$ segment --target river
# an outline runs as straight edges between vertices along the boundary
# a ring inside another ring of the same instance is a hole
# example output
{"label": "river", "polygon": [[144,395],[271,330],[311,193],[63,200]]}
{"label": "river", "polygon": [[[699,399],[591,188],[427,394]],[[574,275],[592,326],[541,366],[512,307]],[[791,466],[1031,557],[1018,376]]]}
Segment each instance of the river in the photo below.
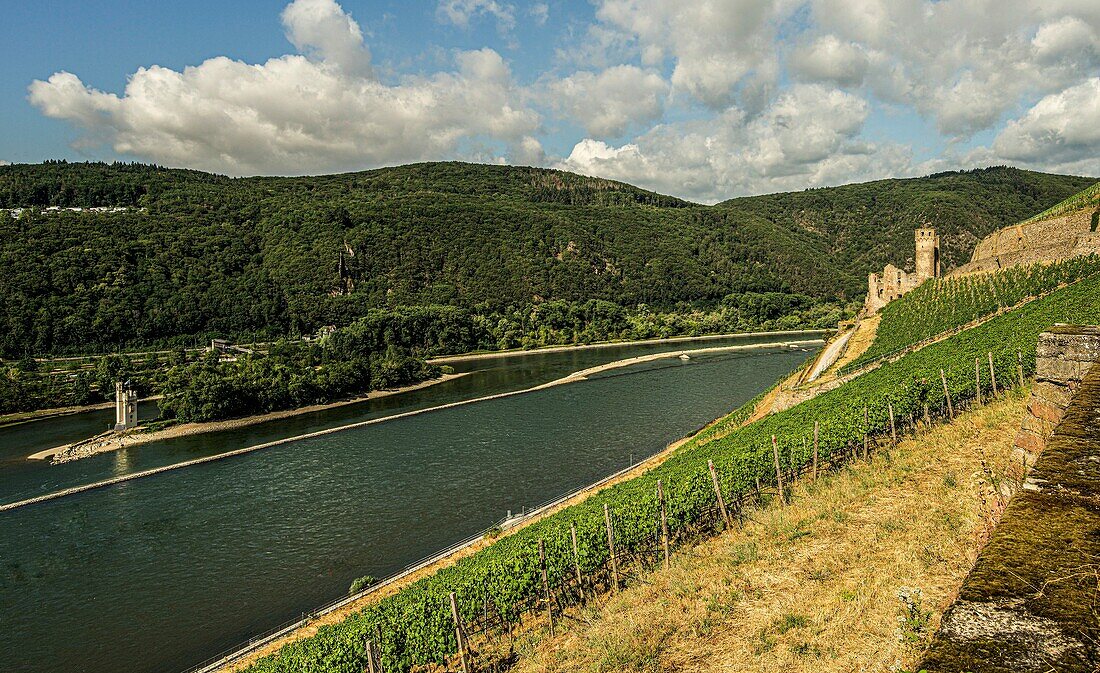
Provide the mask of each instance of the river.
{"label": "river", "polygon": [[[808,351],[777,348],[662,360],[601,373],[586,380],[506,398],[449,408],[285,444],[221,461],[193,466],[0,514],[0,649],[5,671],[179,671],[340,595],[357,575],[383,576],[482,529],[511,510],[517,511],[591,482],[647,456],[752,397],[805,359]],[[19,460],[11,446],[26,455],[85,425],[99,430],[94,418],[71,416],[17,426],[0,435],[0,497],[3,501],[339,425],[540,384],[598,364],[662,351],[784,340],[766,337],[668,345],[634,345],[455,362],[455,369],[470,374],[433,387],[233,431],[173,439],[58,466]]]}

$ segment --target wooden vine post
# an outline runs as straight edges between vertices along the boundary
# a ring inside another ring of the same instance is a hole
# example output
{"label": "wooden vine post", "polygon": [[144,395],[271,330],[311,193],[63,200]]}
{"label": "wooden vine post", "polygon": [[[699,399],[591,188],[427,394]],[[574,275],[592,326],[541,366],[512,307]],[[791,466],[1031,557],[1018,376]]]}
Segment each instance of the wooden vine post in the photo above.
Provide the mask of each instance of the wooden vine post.
{"label": "wooden vine post", "polygon": [[951,398],[948,387],[944,370],[941,367],[940,371],[941,379],[946,400],[950,420],[954,420],[954,412]]}
{"label": "wooden vine post", "polygon": [[894,409],[891,402],[888,401],[888,407],[891,431],[891,444],[892,448],[896,448],[897,444],[897,437],[895,420]]}
{"label": "wooden vine post", "polygon": [[726,506],[719,482],[717,472],[712,460],[708,460],[708,469],[711,477],[712,483],[723,524],[727,529],[732,527],[730,518]]}
{"label": "wooden vine post", "polygon": [[1018,350],[1017,355],[1018,368],[1019,382],[1021,387],[1025,386],[1025,381],[1023,365],[1022,358],[1022,353]]}
{"label": "wooden vine post", "polygon": [[996,378],[992,353],[988,351],[988,361],[992,392],[992,396],[996,396],[998,393]]}
{"label": "wooden vine post", "polygon": [[453,621],[454,621],[456,638],[461,665],[463,673],[470,673],[469,663],[467,657],[465,637],[461,619],[457,606],[456,596],[455,592],[450,592],[449,598]]}
{"label": "wooden vine post", "polygon": [[863,414],[863,456],[866,461],[869,456],[869,438],[868,434],[869,424],[869,414],[868,407],[864,405]]}
{"label": "wooden vine post", "polygon": [[819,421],[815,421],[814,425],[813,446],[812,473],[812,479],[816,482],[818,475],[819,453]]}
{"label": "wooden vine post", "polygon": [[553,612],[553,606],[548,581],[548,575],[545,548],[545,541],[540,539],[538,545],[539,556],[541,575],[541,579],[549,624],[551,637],[555,636],[555,628]]}
{"label": "wooden vine post", "polygon": [[578,588],[579,595],[582,602],[585,600],[585,595],[583,579],[579,557],[579,547],[577,535],[577,531],[575,522],[570,522],[570,528],[575,572]]}
{"label": "wooden vine post", "polygon": [[662,480],[658,479],[657,484],[657,492],[659,504],[660,524],[664,566],[667,571],[670,566],[669,537],[665,497]]}
{"label": "wooden vine post", "polygon": [[781,466],[780,462],[776,436],[772,435],[771,439],[777,480],[778,493],[781,501],[784,505],[786,502],[783,483]]}
{"label": "wooden vine post", "polygon": [[365,649],[366,661],[362,670],[366,673],[379,673],[376,666],[373,643],[370,639],[367,639],[365,643]]}
{"label": "wooden vine post", "polygon": [[981,387],[980,382],[980,358],[975,358],[975,365],[976,401],[977,405],[981,405],[982,403]]}
{"label": "wooden vine post", "polygon": [[617,591],[619,586],[619,577],[615,547],[612,521],[608,504],[604,503],[605,522],[610,556],[610,561],[612,573],[612,592]]}
{"label": "wooden vine post", "polygon": [[375,646],[373,641],[369,641],[369,660],[372,665],[372,673],[382,673],[381,656],[377,647]]}

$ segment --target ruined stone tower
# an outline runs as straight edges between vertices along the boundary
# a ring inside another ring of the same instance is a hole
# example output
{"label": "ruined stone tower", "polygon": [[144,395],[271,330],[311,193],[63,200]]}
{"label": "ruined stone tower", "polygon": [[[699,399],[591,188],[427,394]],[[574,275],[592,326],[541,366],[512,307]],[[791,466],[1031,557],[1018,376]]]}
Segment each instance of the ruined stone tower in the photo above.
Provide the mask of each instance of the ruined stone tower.
{"label": "ruined stone tower", "polygon": [[918,283],[928,279],[940,276],[940,242],[934,228],[920,228],[915,231],[915,273]]}
{"label": "ruined stone tower", "polygon": [[867,315],[872,315],[890,302],[915,288],[928,279],[939,277],[940,273],[939,238],[933,228],[920,228],[915,231],[915,269],[913,273],[907,273],[891,264],[887,265],[881,274],[871,272],[868,276],[868,292],[865,305]]}
{"label": "ruined stone tower", "polygon": [[124,383],[120,381],[116,383],[116,422],[113,430],[120,431],[137,426],[137,415],[138,395],[129,382]]}

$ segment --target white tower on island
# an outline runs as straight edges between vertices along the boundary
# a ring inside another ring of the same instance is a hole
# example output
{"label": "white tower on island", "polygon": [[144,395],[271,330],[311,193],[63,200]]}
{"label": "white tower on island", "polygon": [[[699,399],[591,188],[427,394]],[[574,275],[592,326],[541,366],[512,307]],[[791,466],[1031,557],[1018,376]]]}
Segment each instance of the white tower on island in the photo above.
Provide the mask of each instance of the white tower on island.
{"label": "white tower on island", "polygon": [[116,422],[114,426],[115,431],[125,430],[137,426],[137,415],[138,395],[129,382],[124,383],[120,381],[116,383]]}

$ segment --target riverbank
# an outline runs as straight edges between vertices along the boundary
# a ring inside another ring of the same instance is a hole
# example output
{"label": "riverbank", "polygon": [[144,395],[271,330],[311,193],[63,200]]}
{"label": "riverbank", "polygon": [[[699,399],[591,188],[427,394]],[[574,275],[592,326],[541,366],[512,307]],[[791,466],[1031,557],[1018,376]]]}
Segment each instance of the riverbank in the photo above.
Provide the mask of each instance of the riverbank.
{"label": "riverbank", "polygon": [[[805,348],[822,344],[819,339],[802,341],[717,347],[713,348],[666,352],[626,359],[576,372],[553,381],[529,388],[470,399],[363,421],[250,446],[231,451],[137,472],[74,487],[6,504],[0,506],[0,513],[67,496],[192,466],[221,460],[272,447],[390,421],[491,400],[507,398],[578,381],[600,372],[664,358],[675,358],[710,353],[744,351],[780,348]],[[107,448],[108,452],[117,448]]]}
{"label": "riverbank", "polygon": [[28,455],[29,460],[41,460],[50,459],[56,463],[66,462],[106,452],[119,450],[166,439],[237,429],[296,416],[360,403],[374,399],[421,389],[461,377],[463,374],[445,374],[437,378],[394,389],[373,391],[365,395],[326,404],[315,405],[251,416],[204,423],[188,423],[173,426],[154,431],[143,431],[139,428],[133,431],[118,433],[111,432],[92,439],[51,448]]}
{"label": "riverbank", "polygon": [[[824,329],[807,329],[764,332],[753,332],[660,338],[653,339],[608,341],[586,344],[551,346],[527,349],[513,349],[438,356],[427,359],[429,363],[437,364],[563,352],[638,345],[656,345],[738,338],[755,338],[773,336],[777,337],[822,334],[832,331]],[[25,423],[92,411],[110,409],[114,407],[113,400],[90,405],[51,408],[0,415],[0,429]],[[140,399],[144,402],[160,399],[160,395]],[[364,398],[358,398],[345,403],[353,403]],[[318,406],[309,409],[327,408]]]}
{"label": "riverbank", "polygon": [[824,334],[834,331],[829,329],[807,329],[803,330],[786,330],[766,332],[749,332],[692,336],[673,337],[636,340],[607,341],[588,344],[549,346],[527,349],[513,349],[440,356],[428,359],[428,363],[439,364],[517,356],[524,356],[550,353],[627,346],[655,345],[737,338],[779,337]]}
{"label": "riverbank", "polygon": [[317,611],[300,622],[283,628],[271,635],[261,638],[250,646],[195,670],[194,673],[233,673],[244,670],[260,659],[279,650],[285,646],[314,635],[324,626],[338,624],[365,607],[474,554],[502,537],[514,534],[550,515],[581,502],[603,490],[634,478],[660,465],[693,437],[695,433],[668,444],[665,449],[616,473],[521,515],[514,516],[501,526],[501,533],[494,535],[483,534],[449,548],[378,583],[325,609]]}
{"label": "riverbank", "polygon": [[[376,584],[357,595],[320,610],[297,624],[289,625],[241,650],[198,669],[197,673],[233,672],[243,670],[259,659],[280,649],[286,645],[313,635],[323,626],[339,623],[366,606],[475,553],[496,541],[499,537],[482,535],[455,546]],[[605,489],[638,476],[659,466],[695,435],[723,418],[719,417],[693,433],[667,445],[665,449],[621,471],[508,521],[500,535],[511,535],[552,514],[582,501]],[[634,357],[581,370],[551,382],[525,390],[492,397],[503,397],[584,380],[590,376],[611,370],[663,359],[691,358],[702,355],[783,347],[798,348],[821,345],[822,339],[784,343],[729,346],[666,352]]]}

